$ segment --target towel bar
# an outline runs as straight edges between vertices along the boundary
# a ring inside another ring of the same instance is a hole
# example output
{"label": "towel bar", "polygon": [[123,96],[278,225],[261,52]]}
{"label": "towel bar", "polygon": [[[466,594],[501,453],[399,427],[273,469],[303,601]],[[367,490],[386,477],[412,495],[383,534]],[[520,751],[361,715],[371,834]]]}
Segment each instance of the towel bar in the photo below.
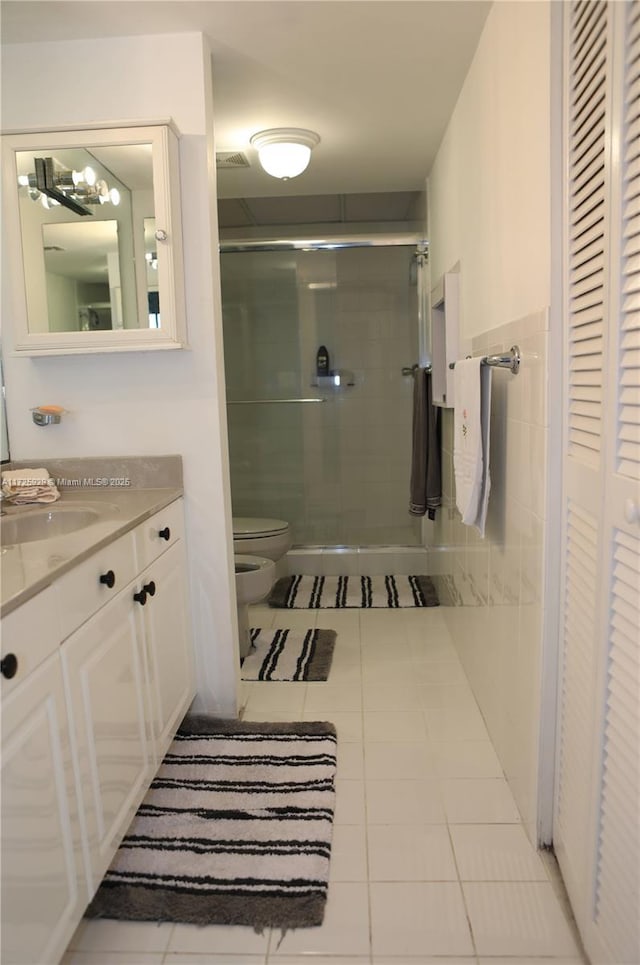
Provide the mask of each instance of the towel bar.
{"label": "towel bar", "polygon": [[[509,353],[497,355],[486,356],[481,359],[481,364],[493,367],[509,368],[513,375],[518,374],[521,358],[519,347],[516,345],[511,347]],[[456,364],[455,362],[451,362],[448,367],[453,370]]]}
{"label": "towel bar", "polygon": [[[401,374],[404,376],[413,376],[420,367],[417,363],[410,366],[403,366],[401,369]],[[432,365],[429,363],[424,367],[427,372],[432,372]]]}

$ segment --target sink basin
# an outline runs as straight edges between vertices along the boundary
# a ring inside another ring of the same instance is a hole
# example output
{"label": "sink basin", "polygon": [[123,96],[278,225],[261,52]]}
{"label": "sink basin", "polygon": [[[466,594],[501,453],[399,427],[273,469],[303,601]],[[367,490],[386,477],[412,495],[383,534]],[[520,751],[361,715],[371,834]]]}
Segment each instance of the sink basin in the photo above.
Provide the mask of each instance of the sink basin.
{"label": "sink basin", "polygon": [[43,540],[66,535],[85,528],[101,520],[112,507],[100,506],[56,506],[54,507],[45,507],[5,516],[0,519],[0,541],[5,545],[18,544]]}

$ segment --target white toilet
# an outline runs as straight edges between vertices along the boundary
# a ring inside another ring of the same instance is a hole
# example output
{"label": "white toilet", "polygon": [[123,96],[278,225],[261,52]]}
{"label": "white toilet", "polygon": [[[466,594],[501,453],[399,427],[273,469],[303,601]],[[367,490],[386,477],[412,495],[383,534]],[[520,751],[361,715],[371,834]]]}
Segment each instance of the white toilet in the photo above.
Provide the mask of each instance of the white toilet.
{"label": "white toilet", "polygon": [[256,603],[268,596],[275,581],[276,575],[276,565],[274,560],[250,555],[234,555],[239,636],[240,657],[245,658],[251,646],[249,631],[249,619],[248,606]]}
{"label": "white toilet", "polygon": [[279,519],[244,517],[233,517],[233,537],[235,554],[251,555],[278,561],[288,552],[292,544],[288,522]]}

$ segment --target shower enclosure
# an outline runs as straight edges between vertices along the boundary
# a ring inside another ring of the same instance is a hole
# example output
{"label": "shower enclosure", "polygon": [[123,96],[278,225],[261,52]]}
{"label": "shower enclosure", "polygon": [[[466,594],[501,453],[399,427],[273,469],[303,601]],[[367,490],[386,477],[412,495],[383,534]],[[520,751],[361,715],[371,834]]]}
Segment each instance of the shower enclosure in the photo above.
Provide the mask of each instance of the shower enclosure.
{"label": "shower enclosure", "polygon": [[[261,243],[223,243],[221,249],[223,317],[233,515],[283,518],[290,523],[294,544],[308,546],[416,546],[420,544],[420,521],[408,515],[413,379],[401,371],[418,361],[419,329],[419,260],[414,243],[342,243],[329,246],[277,247]],[[329,369],[339,374],[339,379],[317,379],[316,356],[321,344],[329,350]]]}

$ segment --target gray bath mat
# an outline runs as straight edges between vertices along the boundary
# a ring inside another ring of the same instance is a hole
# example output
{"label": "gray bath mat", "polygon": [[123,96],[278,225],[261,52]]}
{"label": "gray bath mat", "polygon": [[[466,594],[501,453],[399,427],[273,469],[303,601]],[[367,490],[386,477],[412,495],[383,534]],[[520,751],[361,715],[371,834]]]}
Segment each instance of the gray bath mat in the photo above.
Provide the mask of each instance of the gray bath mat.
{"label": "gray bath mat", "polygon": [[274,586],[268,601],[271,607],[296,609],[337,608],[395,608],[439,606],[437,594],[431,578],[423,575],[349,576],[307,576],[295,575],[279,579]]}
{"label": "gray bath mat", "polygon": [[335,798],[336,732],[331,723],[252,723],[193,716],[185,720],[87,912],[88,917],[204,924],[247,925],[259,930],[268,927],[283,929],[321,925],[326,901]]}
{"label": "gray bath mat", "polygon": [[324,629],[309,629],[305,631],[297,631],[289,629],[265,630],[257,628],[250,630],[252,648],[242,662],[241,675],[242,680],[287,681],[327,681],[331,665],[336,638],[336,631]]}

